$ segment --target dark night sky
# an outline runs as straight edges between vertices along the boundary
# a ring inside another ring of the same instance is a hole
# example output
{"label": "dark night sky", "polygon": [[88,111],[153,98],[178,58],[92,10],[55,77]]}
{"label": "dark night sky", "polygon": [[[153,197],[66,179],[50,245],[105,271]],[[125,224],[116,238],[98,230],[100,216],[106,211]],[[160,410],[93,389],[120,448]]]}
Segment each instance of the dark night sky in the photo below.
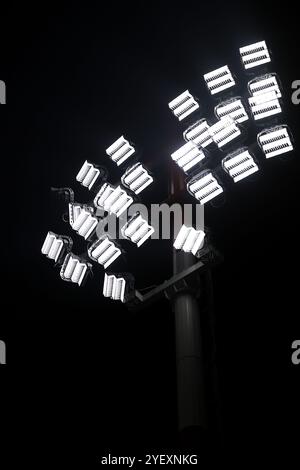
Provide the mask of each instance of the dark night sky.
{"label": "dark night sky", "polygon": [[[238,47],[262,39],[266,40],[273,52],[273,71],[279,74],[284,89],[285,113],[282,120],[290,125],[296,141],[296,151],[284,161],[274,159],[265,165],[260,175],[229,190],[221,207],[207,207],[206,218],[215,245],[224,256],[224,263],[213,272],[220,387],[222,400],[223,440],[229,450],[235,446],[256,455],[272,456],[273,452],[292,453],[299,439],[299,372],[290,359],[292,341],[299,338],[298,288],[299,240],[297,216],[299,192],[298,128],[300,108],[291,103],[291,82],[300,78],[297,60],[298,21],[290,8],[270,15],[267,5],[233,5],[226,10],[191,2],[171,8],[145,4],[120,10],[115,5],[95,8],[62,8],[58,11],[29,9],[9,12],[2,36],[1,78],[7,84],[7,105],[0,108],[2,172],[9,171],[9,178],[2,177],[2,200],[5,216],[2,247],[6,282],[2,298],[0,338],[7,342],[9,364],[5,370],[4,391],[12,400],[8,406],[8,415],[15,428],[8,427],[7,436],[20,438],[22,444],[28,435],[44,454],[55,461],[61,448],[66,463],[70,455],[90,461],[108,451],[126,455],[146,449],[164,450],[177,447],[176,420],[176,396],[173,316],[166,301],[136,315],[101,297],[103,271],[96,269],[94,278],[82,289],[61,282],[58,271],[39,253],[46,231],[69,232],[61,220],[62,207],[49,191],[50,186],[72,186],[82,198],[88,196],[73,180],[84,159],[105,164],[104,148],[124,132],[141,148],[143,161],[152,161],[158,175],[157,190],[148,193],[148,199],[157,202],[165,197],[169,155],[180,143],[182,129],[170,114],[167,103],[187,87],[198,96],[207,110],[213,106],[200,78],[204,72],[227,63],[242,77],[242,71],[237,59]],[[169,275],[168,244],[154,241],[128,262],[136,271],[139,287],[146,286]],[[24,445],[24,456],[31,455],[31,448]]]}

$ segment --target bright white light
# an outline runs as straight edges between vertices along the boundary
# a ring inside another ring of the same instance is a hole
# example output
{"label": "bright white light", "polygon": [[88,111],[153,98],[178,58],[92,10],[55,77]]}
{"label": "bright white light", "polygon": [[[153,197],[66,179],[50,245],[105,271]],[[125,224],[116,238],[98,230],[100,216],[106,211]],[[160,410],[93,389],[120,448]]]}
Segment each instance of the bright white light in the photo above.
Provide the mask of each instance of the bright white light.
{"label": "bright white light", "polygon": [[171,109],[173,113],[179,120],[180,121],[182,120],[193,112],[200,107],[198,103],[190,93],[187,89],[186,91],[173,100],[168,104],[169,108]]}
{"label": "bright white light", "polygon": [[178,165],[181,168],[186,172],[192,168],[205,158],[204,152],[191,142],[187,142],[175,152],[171,154],[171,157]]}
{"label": "bright white light", "polygon": [[217,180],[213,175],[210,170],[206,170],[193,178],[187,185],[188,190],[202,205],[214,198],[223,192],[223,188],[219,184]]}
{"label": "bright white light", "polygon": [[105,269],[115,261],[121,254],[121,250],[116,246],[114,242],[107,237],[99,240],[92,244],[88,251],[90,258],[102,265]]}
{"label": "bright white light", "polygon": [[124,190],[119,186],[115,188],[111,185],[109,183],[105,183],[101,188],[94,200],[95,206],[112,214],[116,215],[118,217],[132,204],[133,198],[128,195],[125,190]]}
{"label": "bright white light", "polygon": [[280,104],[275,91],[269,92],[252,97],[249,98],[249,103],[251,110],[253,116],[255,120],[259,120],[282,112]]}
{"label": "bright white light", "polygon": [[104,297],[107,297],[112,299],[113,300],[119,300],[124,303],[125,295],[126,281],[125,279],[121,277],[117,277],[114,275],[109,275],[105,272],[103,288],[103,293]]}
{"label": "bright white light", "polygon": [[82,207],[80,204],[73,203],[69,203],[69,221],[71,226],[72,226],[79,215],[81,213]]}
{"label": "bright white light", "polygon": [[148,224],[146,220],[144,220],[140,214],[136,213],[124,226],[121,230],[122,235],[127,238],[134,243],[139,247],[154,233],[154,228]]}
{"label": "bright white light", "polygon": [[78,284],[80,286],[85,278],[88,272],[88,264],[84,262],[80,262],[82,261],[72,253],[69,253],[66,257],[60,272],[60,275],[63,280]]}
{"label": "bright white light", "polygon": [[129,141],[124,138],[124,136],[122,136],[114,142],[110,147],[106,149],[106,152],[111,158],[118,166],[120,165],[132,155],[135,151],[134,146],[130,145]]}
{"label": "bright white light", "polygon": [[209,126],[206,120],[205,119],[201,119],[187,129],[183,134],[184,139],[188,142],[192,142],[196,145],[203,148],[207,147],[207,146],[213,142],[209,132]]}
{"label": "bright white light", "polygon": [[242,148],[233,153],[229,155],[224,159],[223,158],[222,164],[224,168],[229,174],[233,179],[235,183],[258,171],[258,167],[252,157],[248,150],[244,148]]}
{"label": "bright white light", "polygon": [[210,127],[209,131],[212,138],[219,148],[221,148],[228,143],[236,138],[242,134],[239,128],[236,124],[231,118],[227,116],[221,119],[216,123]]}
{"label": "bright white light", "polygon": [[63,239],[54,233],[50,231],[49,231],[46,237],[41,250],[42,254],[46,255],[48,258],[54,260],[56,263],[62,252],[62,251],[64,247],[64,243]]}
{"label": "bright white light", "polygon": [[94,184],[96,181],[100,173],[100,171],[90,163],[86,160],[76,177],[76,180],[89,189],[91,189]]}
{"label": "bright white light", "polygon": [[204,75],[205,80],[208,88],[211,94],[213,95],[231,87],[235,85],[235,81],[227,65],[217,69]]}
{"label": "bright white light", "polygon": [[254,67],[267,63],[271,61],[269,52],[265,41],[261,41],[241,48],[239,48],[242,61],[245,68],[246,69]]}
{"label": "bright white light", "polygon": [[248,88],[251,95],[254,96],[260,95],[269,92],[273,91],[277,94],[276,95],[277,98],[281,98],[282,96],[278,81],[276,74],[267,74],[256,78],[252,80],[248,83]]}
{"label": "bright white light", "polygon": [[173,245],[176,250],[182,250],[187,253],[191,253],[195,256],[204,243],[205,233],[201,230],[196,230],[192,227],[188,227],[183,225],[180,230],[177,236]]}
{"label": "bright white light", "polygon": [[258,142],[264,153],[267,159],[293,150],[293,145],[291,139],[290,131],[286,125],[281,125],[265,130],[258,135]]}
{"label": "bright white light", "polygon": [[241,123],[249,119],[248,115],[240,97],[236,97],[218,104],[215,108],[215,114],[217,118],[221,119],[228,116],[237,123]]}
{"label": "bright white light", "polygon": [[78,234],[86,239],[90,236],[95,229],[98,223],[98,219],[92,215],[92,212],[90,208],[85,208],[79,205],[75,205],[75,209],[76,213],[75,218],[74,216],[75,212],[73,210],[73,216],[70,220],[70,224],[73,230],[75,230]]}
{"label": "bright white light", "polygon": [[143,166],[142,164],[138,163],[126,170],[124,174],[121,179],[123,185],[128,188],[136,194],[140,193],[148,186],[153,182],[153,178]]}

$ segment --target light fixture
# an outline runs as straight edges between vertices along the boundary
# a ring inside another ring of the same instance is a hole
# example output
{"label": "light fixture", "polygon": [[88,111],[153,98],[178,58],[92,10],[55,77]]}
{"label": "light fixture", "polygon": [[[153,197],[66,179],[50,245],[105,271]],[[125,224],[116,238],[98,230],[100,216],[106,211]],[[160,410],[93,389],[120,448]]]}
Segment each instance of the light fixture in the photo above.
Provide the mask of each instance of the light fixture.
{"label": "light fixture", "polygon": [[84,186],[90,189],[92,188],[98,178],[100,174],[100,170],[97,168],[92,164],[87,161],[85,161],[85,162],[78,173],[76,177],[76,180]]}
{"label": "light fixture", "polygon": [[265,41],[261,41],[247,46],[242,47],[239,49],[242,61],[245,68],[246,69],[252,68],[269,62],[271,61],[270,55]]}
{"label": "light fixture", "polygon": [[225,170],[233,179],[235,183],[258,171],[258,167],[254,160],[252,156],[249,152],[247,148],[242,148],[232,153],[222,160],[222,165]]}
{"label": "light fixture", "polygon": [[154,228],[150,225],[147,222],[141,215],[138,211],[122,228],[121,231],[122,235],[134,243],[139,247],[154,233]]}
{"label": "light fixture", "polygon": [[211,136],[213,140],[219,148],[221,148],[233,140],[241,135],[241,131],[234,121],[228,115],[218,121],[210,127],[209,131]]}
{"label": "light fixture", "polygon": [[224,191],[223,189],[218,182],[219,181],[215,178],[210,170],[204,170],[190,180],[187,185],[187,189],[202,205],[214,198]]}
{"label": "light fixture", "polygon": [[269,117],[276,114],[281,113],[282,111],[280,104],[275,91],[271,91],[266,93],[260,94],[249,98],[249,103],[254,120],[258,120]]}
{"label": "light fixture", "polygon": [[131,155],[135,153],[135,149],[134,148],[129,142],[129,141],[124,138],[124,136],[122,136],[114,142],[111,146],[106,149],[106,153],[112,160],[114,162],[119,166],[120,165],[130,157]]}
{"label": "light fixture", "polygon": [[226,65],[204,75],[204,79],[209,90],[212,95],[218,93],[235,85],[235,81],[227,65]]}
{"label": "light fixture", "polygon": [[197,109],[199,108],[199,104],[198,103],[188,90],[187,90],[181,94],[173,100],[168,104],[169,107],[173,113],[178,119],[180,121],[192,113]]}
{"label": "light fixture", "polygon": [[82,205],[77,203],[72,203],[74,202],[70,203],[69,203],[68,207],[69,211],[69,222],[71,226],[72,227],[75,221],[81,212],[82,208]]}
{"label": "light fixture", "polygon": [[88,253],[91,259],[102,265],[105,269],[115,261],[121,254],[121,249],[107,236],[102,237],[104,238],[99,239],[91,245],[89,249],[88,248]]}
{"label": "light fixture", "polygon": [[241,97],[236,97],[222,102],[215,107],[215,113],[216,117],[220,119],[224,118],[228,116],[237,123],[241,123],[248,120],[249,118],[242,101]]}
{"label": "light fixture", "polygon": [[117,277],[117,276],[113,274],[109,274],[105,273],[104,277],[103,290],[103,296],[109,298],[113,300],[119,300],[124,303],[125,297],[126,283],[126,279],[123,277]]}
{"label": "light fixture", "polygon": [[127,194],[127,192],[119,186],[115,187],[108,183],[104,183],[104,184],[100,189],[94,200],[94,203],[96,207],[115,215],[118,217],[132,204],[133,198]]}
{"label": "light fixture", "polygon": [[213,141],[209,132],[209,126],[206,120],[207,119],[201,119],[188,128],[183,134],[184,139],[188,142],[192,142],[198,146],[200,146],[203,148],[207,147],[207,146],[213,142]]}
{"label": "light fixture", "polygon": [[88,263],[84,262],[81,258],[77,256],[72,253],[70,253],[66,256],[60,271],[60,275],[63,280],[77,284],[81,286],[83,282],[86,278],[91,267]]}
{"label": "light fixture", "polygon": [[42,247],[41,252],[49,258],[57,262],[64,252],[66,247],[71,248],[72,244],[72,240],[68,237],[61,236],[56,234],[51,231],[50,230],[47,234]]}
{"label": "light fixture", "polygon": [[201,230],[196,230],[192,227],[188,227],[183,224],[174,242],[173,247],[178,250],[182,250],[187,253],[191,253],[195,256],[204,243],[205,233]]}
{"label": "light fixture", "polygon": [[171,154],[171,157],[178,165],[181,168],[186,172],[192,168],[205,158],[205,155],[202,149],[198,148],[193,142],[188,142],[181,146],[178,150]]}
{"label": "light fixture", "polygon": [[136,194],[140,193],[148,186],[153,182],[153,178],[144,167],[141,163],[137,163],[128,169],[121,178],[122,184]]}
{"label": "light fixture", "polygon": [[273,127],[265,130],[258,134],[258,142],[267,159],[268,158],[274,157],[284,153],[292,151],[293,147],[292,140],[289,128],[285,125],[281,125],[279,126]]}
{"label": "light fixture", "polygon": [[[92,208],[84,205],[74,204],[75,205],[69,204],[69,218],[70,224],[73,230],[77,232],[78,234],[86,239],[92,234],[96,227],[98,223],[97,217],[93,216],[93,212],[94,212]],[[70,205],[72,208],[71,210]]]}
{"label": "light fixture", "polygon": [[248,83],[248,88],[250,95],[255,96],[263,94],[268,92],[275,91],[277,99],[282,97],[282,96],[277,76],[274,72],[273,74],[268,74],[255,78]]}

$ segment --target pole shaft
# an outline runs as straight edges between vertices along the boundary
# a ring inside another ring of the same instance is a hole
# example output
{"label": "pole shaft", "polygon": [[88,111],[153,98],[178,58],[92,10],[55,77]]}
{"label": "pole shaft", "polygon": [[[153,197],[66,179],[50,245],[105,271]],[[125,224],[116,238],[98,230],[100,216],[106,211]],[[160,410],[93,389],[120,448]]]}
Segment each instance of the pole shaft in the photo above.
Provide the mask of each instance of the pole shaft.
{"label": "pole shaft", "polygon": [[[201,331],[200,314],[197,300],[193,292],[184,291],[177,294],[174,299],[173,304],[175,319],[176,359],[177,371],[178,416],[179,431],[194,426],[199,426],[204,430],[206,427],[206,415],[205,400],[203,359],[201,343]],[[174,274],[194,263],[193,256],[182,252],[174,252]]]}

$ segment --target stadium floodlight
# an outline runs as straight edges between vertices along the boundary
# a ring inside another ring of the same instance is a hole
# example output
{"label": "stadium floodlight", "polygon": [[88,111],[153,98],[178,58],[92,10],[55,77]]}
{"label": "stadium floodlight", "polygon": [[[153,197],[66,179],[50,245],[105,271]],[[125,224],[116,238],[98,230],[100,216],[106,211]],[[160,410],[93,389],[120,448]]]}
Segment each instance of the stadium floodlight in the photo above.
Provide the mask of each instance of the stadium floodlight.
{"label": "stadium floodlight", "polygon": [[198,103],[188,90],[187,90],[181,94],[173,100],[168,104],[169,107],[173,113],[178,119],[180,121],[192,113],[197,109],[199,108],[199,104]]}
{"label": "stadium floodlight", "polygon": [[287,125],[281,125],[271,128],[267,129],[258,134],[258,143],[267,158],[275,157],[281,154],[289,152],[293,150],[293,147],[291,135]]}
{"label": "stadium floodlight", "polygon": [[207,119],[201,119],[188,128],[183,134],[184,139],[188,142],[192,142],[198,146],[204,148],[206,147],[213,142],[209,132],[209,126],[206,120]]}
{"label": "stadium floodlight", "polygon": [[173,247],[177,250],[182,250],[187,253],[191,253],[196,257],[197,252],[201,249],[204,243],[205,233],[201,230],[196,230],[192,227],[188,227],[183,224],[174,242]]}
{"label": "stadium floodlight", "polygon": [[121,249],[107,236],[102,237],[104,238],[99,239],[91,245],[89,249],[88,248],[88,253],[91,259],[96,262],[102,265],[105,269],[115,261],[121,254]]}
{"label": "stadium floodlight", "polygon": [[121,176],[121,181],[123,185],[129,189],[137,195],[140,193],[148,186],[153,182],[153,178],[140,162],[127,169],[126,171],[122,177]]}
{"label": "stadium floodlight", "polygon": [[118,277],[113,274],[109,274],[105,273],[103,287],[103,296],[109,298],[113,300],[119,300],[124,303],[125,297],[126,283],[126,279],[122,277]]}
{"label": "stadium floodlight", "polygon": [[122,136],[114,142],[111,146],[106,149],[106,153],[118,166],[128,159],[131,155],[135,153],[135,148],[129,143],[130,142],[123,137],[125,136]]}
{"label": "stadium floodlight", "polygon": [[204,79],[209,90],[212,95],[218,93],[235,85],[235,81],[227,65],[226,65],[204,75]]}
{"label": "stadium floodlight", "polygon": [[150,225],[147,222],[141,215],[138,211],[122,228],[121,231],[122,235],[134,243],[139,247],[154,233],[154,228]]}
{"label": "stadium floodlight", "polygon": [[249,103],[254,120],[258,120],[269,117],[282,112],[282,108],[274,90],[266,93],[257,95],[249,98]]}
{"label": "stadium floodlight", "polygon": [[76,177],[76,180],[84,186],[90,189],[92,188],[98,178],[100,174],[100,170],[97,168],[92,164],[87,161],[86,160],[78,173]]}
{"label": "stadium floodlight", "polygon": [[211,170],[204,170],[190,180],[187,185],[187,189],[202,205],[214,198],[224,191],[220,185],[217,179],[212,174]]}
{"label": "stadium floodlight", "polygon": [[282,96],[277,76],[274,72],[271,74],[267,74],[256,78],[252,80],[248,83],[248,88],[250,95],[255,96],[263,94],[268,92],[275,91],[277,99],[282,97]]}
{"label": "stadium floodlight", "polygon": [[241,97],[236,97],[225,101],[219,104],[215,108],[215,114],[218,119],[222,119],[228,116],[237,123],[241,123],[248,120],[249,118],[242,101]]}
{"label": "stadium floodlight", "polygon": [[193,142],[188,142],[181,146],[178,150],[171,154],[171,157],[184,172],[187,172],[205,158],[205,155],[202,149],[198,148]]}
{"label": "stadium floodlight", "polygon": [[247,148],[242,148],[232,153],[222,160],[222,165],[225,170],[233,179],[235,183],[241,180],[254,173],[259,169],[252,156],[249,152]]}
{"label": "stadium floodlight", "polygon": [[50,231],[47,234],[41,249],[42,254],[46,255],[50,259],[54,260],[56,262],[60,259],[64,252],[66,247],[71,247],[72,241],[69,237],[60,236]]}
{"label": "stadium floodlight", "polygon": [[242,61],[245,68],[246,69],[252,68],[269,62],[271,61],[270,55],[265,41],[261,41],[247,46],[242,47],[239,49]]}
{"label": "stadium floodlight", "polygon": [[209,131],[212,138],[216,145],[221,148],[233,140],[241,135],[241,132],[234,120],[227,116],[218,121],[210,127]]}
{"label": "stadium floodlight", "polygon": [[[96,227],[98,223],[97,217],[93,216],[93,212],[94,212],[92,208],[87,206],[82,206],[75,204],[73,207],[73,211],[69,209],[69,218],[70,224],[73,230],[77,232],[78,234],[86,239],[92,234]],[[73,212],[73,214],[70,219],[70,213]],[[72,206],[70,203],[69,208]]]}
{"label": "stadium floodlight", "polygon": [[81,286],[83,282],[86,278],[90,269],[90,265],[82,260],[81,258],[77,256],[72,253],[70,253],[66,256],[60,271],[60,275],[63,280],[77,284]]}
{"label": "stadium floodlight", "polygon": [[103,183],[105,184],[101,187],[94,200],[94,203],[96,207],[106,211],[110,214],[114,214],[118,217],[132,204],[133,198],[127,194],[125,190],[121,188],[121,186],[114,187],[108,183]]}

